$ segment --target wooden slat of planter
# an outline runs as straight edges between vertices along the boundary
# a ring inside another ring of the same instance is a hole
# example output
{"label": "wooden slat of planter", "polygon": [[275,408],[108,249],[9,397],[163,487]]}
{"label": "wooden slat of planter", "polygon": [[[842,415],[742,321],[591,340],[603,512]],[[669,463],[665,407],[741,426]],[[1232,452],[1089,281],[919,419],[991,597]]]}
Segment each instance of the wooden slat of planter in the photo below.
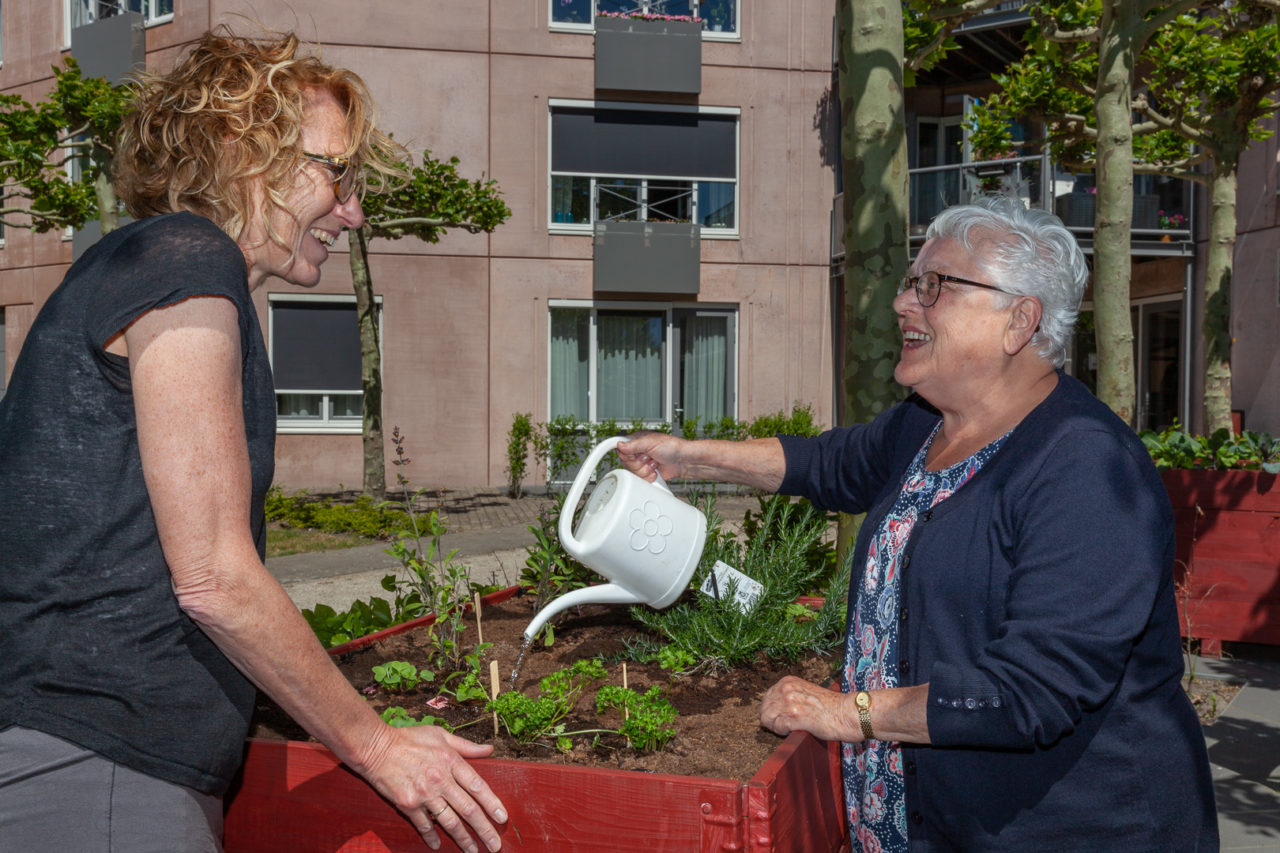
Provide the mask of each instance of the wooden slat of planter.
{"label": "wooden slat of planter", "polygon": [[[509,809],[509,821],[502,830],[504,850],[573,851],[720,851],[743,851],[743,785],[735,780],[642,773],[494,759],[471,762]],[[340,850],[350,853],[382,853],[425,849],[407,820],[319,744],[250,739],[247,751],[242,785],[228,798],[225,832],[227,853]],[[457,850],[450,840],[442,849]]]}
{"label": "wooden slat of planter", "polygon": [[356,775],[341,765],[330,751],[316,743],[249,740],[240,787],[228,795],[225,822],[225,853],[282,853],[286,851],[341,851],[345,853],[395,853],[427,849],[411,824]]}
{"label": "wooden slat of planter", "polygon": [[1161,474],[1175,511],[1177,554],[1176,579],[1187,586],[1179,592],[1180,625],[1182,634],[1201,640],[1202,654],[1218,654],[1222,640],[1280,644],[1280,486],[1275,475],[1248,471],[1167,471]]}
{"label": "wooden slat of planter", "polygon": [[1175,509],[1192,506],[1197,503],[1204,508],[1217,508],[1247,511],[1280,513],[1280,486],[1277,475],[1256,471],[1239,470],[1225,471],[1203,470],[1170,470],[1160,473]]}
{"label": "wooden slat of planter", "polygon": [[800,733],[793,733],[746,785],[747,850],[753,853],[833,853],[847,848],[844,832],[842,785],[838,744],[824,742]]}

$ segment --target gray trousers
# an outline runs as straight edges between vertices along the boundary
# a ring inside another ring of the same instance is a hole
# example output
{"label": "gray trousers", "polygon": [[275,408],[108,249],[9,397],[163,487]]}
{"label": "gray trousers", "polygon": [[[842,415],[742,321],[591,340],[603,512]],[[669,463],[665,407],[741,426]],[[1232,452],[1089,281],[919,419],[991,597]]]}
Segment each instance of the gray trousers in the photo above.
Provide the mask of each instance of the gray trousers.
{"label": "gray trousers", "polygon": [[134,771],[76,745],[38,731],[14,726],[0,731],[0,851],[57,851],[63,853],[221,853],[222,799]]}

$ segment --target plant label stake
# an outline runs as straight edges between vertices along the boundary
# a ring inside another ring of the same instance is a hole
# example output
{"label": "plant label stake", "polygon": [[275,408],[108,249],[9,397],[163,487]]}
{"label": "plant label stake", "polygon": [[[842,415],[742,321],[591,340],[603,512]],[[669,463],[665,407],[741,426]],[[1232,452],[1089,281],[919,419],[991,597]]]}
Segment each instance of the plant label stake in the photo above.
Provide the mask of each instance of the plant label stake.
{"label": "plant label stake", "polygon": [[477,635],[477,645],[483,645],[483,634],[481,622],[481,597],[479,591],[474,594],[474,610],[476,619]]}
{"label": "plant label stake", "polygon": [[[491,699],[496,700],[499,694],[499,666],[495,659],[490,662],[490,685]],[[499,733],[499,719],[496,710],[493,714],[493,722],[494,736],[497,737]]]}
{"label": "plant label stake", "polygon": [[526,645],[553,615],[570,607],[586,604],[645,604],[658,609],[668,607],[684,592],[700,559],[707,535],[707,520],[702,511],[672,494],[660,477],[653,484],[624,469],[616,469],[601,477],[587,503],[576,531],[573,527],[574,513],[588,480],[604,455],[615,448],[622,438],[616,436],[599,443],[584,461],[570,489],[559,517],[558,534],[566,552],[612,582],[575,590],[545,605],[524,631]]}

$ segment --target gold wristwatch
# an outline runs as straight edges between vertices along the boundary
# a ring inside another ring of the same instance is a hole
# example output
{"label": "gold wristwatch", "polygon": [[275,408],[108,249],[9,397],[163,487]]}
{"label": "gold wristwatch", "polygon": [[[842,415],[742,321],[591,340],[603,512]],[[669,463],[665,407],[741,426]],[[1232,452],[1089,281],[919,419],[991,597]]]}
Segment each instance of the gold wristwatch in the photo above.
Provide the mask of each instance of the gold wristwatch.
{"label": "gold wristwatch", "polygon": [[858,691],[853,698],[858,711],[862,734],[866,740],[875,739],[870,716],[871,700],[870,694],[866,691]]}

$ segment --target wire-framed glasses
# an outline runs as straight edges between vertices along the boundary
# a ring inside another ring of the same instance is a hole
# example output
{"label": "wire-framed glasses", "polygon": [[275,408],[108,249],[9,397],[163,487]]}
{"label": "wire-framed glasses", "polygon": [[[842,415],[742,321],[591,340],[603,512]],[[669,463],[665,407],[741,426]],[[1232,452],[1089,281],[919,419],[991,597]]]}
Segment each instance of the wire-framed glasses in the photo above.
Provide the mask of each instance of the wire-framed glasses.
{"label": "wire-framed glasses", "polygon": [[333,190],[338,204],[345,204],[355,191],[359,170],[353,167],[351,160],[345,157],[334,157],[307,152],[302,152],[303,157],[323,165],[333,171]]}
{"label": "wire-framed glasses", "polygon": [[987,284],[933,271],[927,271],[917,276],[906,276],[901,280],[897,292],[900,295],[910,288],[914,288],[918,300],[921,306],[925,308],[931,307],[937,302],[941,292],[941,284],[945,282],[964,284],[1006,293],[1011,293],[1002,288]]}

